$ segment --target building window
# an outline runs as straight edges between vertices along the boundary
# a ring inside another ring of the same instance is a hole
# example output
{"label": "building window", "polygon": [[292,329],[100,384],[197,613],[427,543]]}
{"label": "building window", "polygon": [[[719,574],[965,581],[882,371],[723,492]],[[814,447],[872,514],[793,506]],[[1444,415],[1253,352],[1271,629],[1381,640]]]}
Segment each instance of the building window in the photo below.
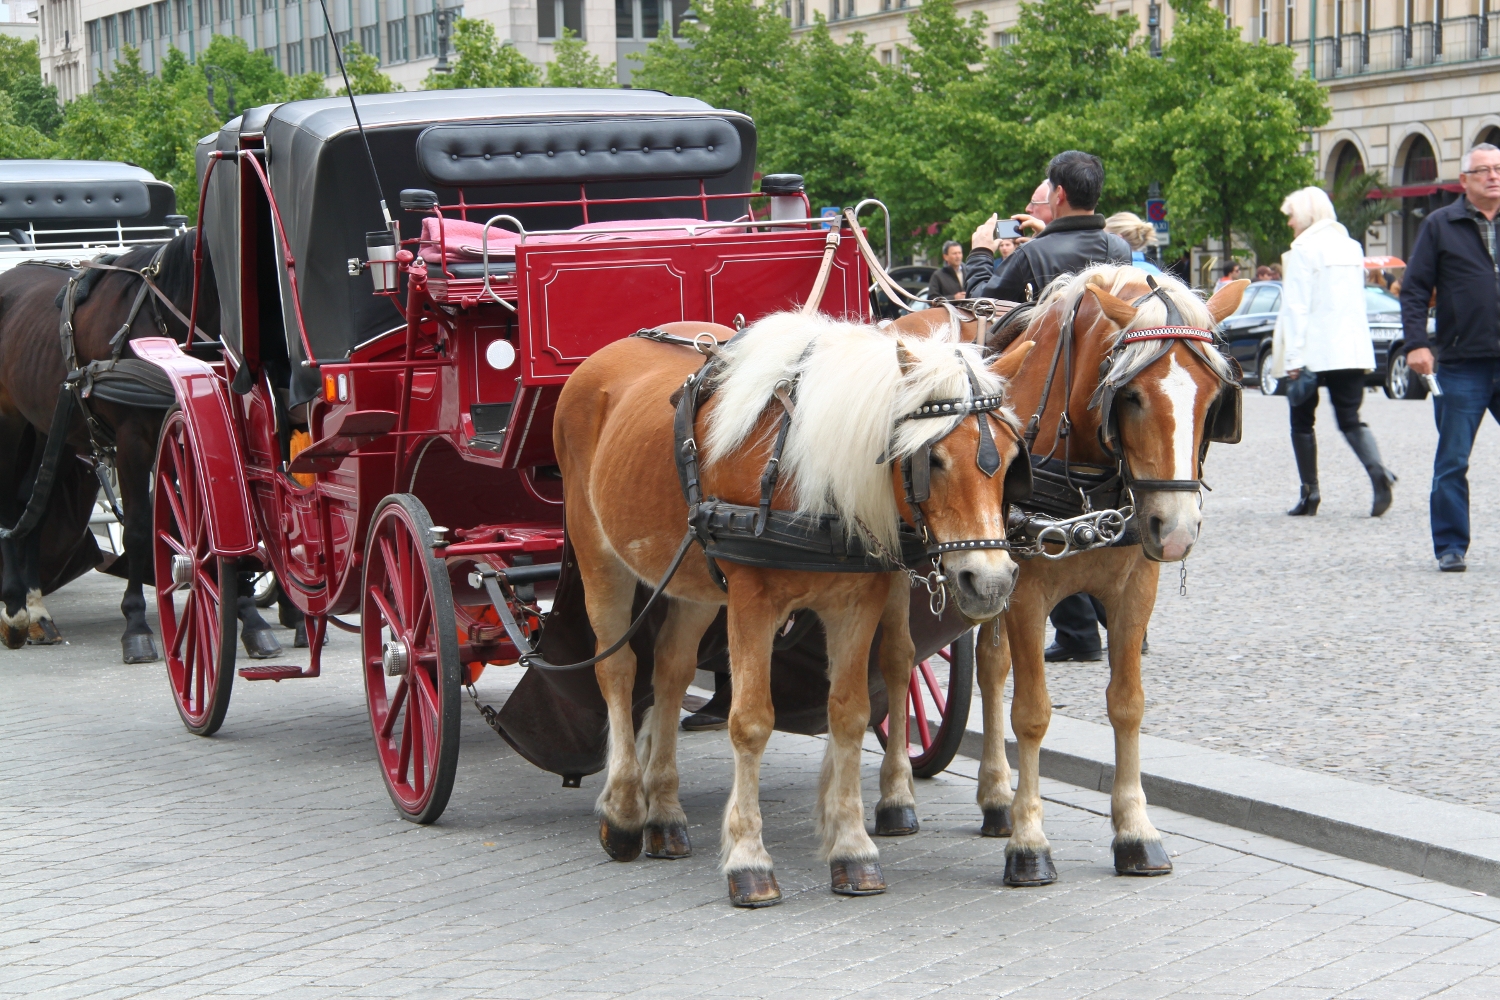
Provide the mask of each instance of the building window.
{"label": "building window", "polygon": [[164,1],[155,5],[157,28],[157,36],[164,38],[168,37],[172,33],[171,18],[171,8],[169,3]]}
{"label": "building window", "polygon": [[100,21],[96,19],[86,23],[86,28],[87,50],[90,55],[95,54],[102,50],[101,39]]}
{"label": "building window", "polygon": [[880,53],[880,60],[883,65],[888,66],[892,65],[893,53],[891,49],[883,49]]}
{"label": "building window", "polygon": [[378,62],[381,57],[381,41],[379,24],[362,27],[360,31],[360,45],[364,52],[375,56]]}
{"label": "building window", "polygon": [[118,15],[121,40],[126,45],[134,46],[136,42],[135,21],[135,11],[124,11]]}
{"label": "building window", "polygon": [[1270,37],[1270,0],[1260,0],[1259,12],[1257,19],[1257,41],[1268,41]]}
{"label": "building window", "polygon": [[147,6],[139,9],[135,14],[139,24],[140,39],[143,46],[153,38],[153,12],[151,7]]}
{"label": "building window", "polygon": [[291,76],[299,76],[305,73],[306,69],[303,42],[288,42],[285,47],[285,71]]}
{"label": "building window", "polygon": [[1284,21],[1283,40],[1285,44],[1289,45],[1293,44],[1295,37],[1295,0],[1286,0],[1284,11]]}
{"label": "building window", "polygon": [[805,26],[807,22],[806,0],[796,0],[796,16],[795,21],[798,26]]}
{"label": "building window", "polygon": [[394,63],[407,61],[409,57],[408,46],[408,29],[407,22],[404,18],[400,20],[395,20],[387,22],[387,61]]}
{"label": "building window", "polygon": [[567,28],[581,38],[585,37],[583,0],[538,0],[538,37],[544,39],[557,39],[562,28]]}
{"label": "building window", "polygon": [[430,57],[436,55],[436,13],[426,13],[416,15],[415,19],[416,51],[417,58]]}
{"label": "building window", "polygon": [[105,28],[104,32],[106,45],[105,46],[107,50],[117,50],[119,46],[118,24],[116,16],[112,15],[103,19]]}
{"label": "building window", "polygon": [[326,34],[310,38],[307,42],[309,63],[311,71],[325,77],[330,75],[329,66],[329,58]]}
{"label": "building window", "polygon": [[994,47],[1001,48],[1008,47],[1015,44],[1017,40],[1017,34],[1012,31],[999,31],[994,33],[992,37]]}

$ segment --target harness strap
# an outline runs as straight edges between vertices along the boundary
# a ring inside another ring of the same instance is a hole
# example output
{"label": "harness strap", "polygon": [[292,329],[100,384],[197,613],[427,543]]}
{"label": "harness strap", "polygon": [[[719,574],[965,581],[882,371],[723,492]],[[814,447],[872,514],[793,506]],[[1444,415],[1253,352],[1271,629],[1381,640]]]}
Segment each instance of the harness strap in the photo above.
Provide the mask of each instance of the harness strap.
{"label": "harness strap", "polygon": [[15,525],[7,528],[0,524],[0,540],[11,540],[24,538],[34,530],[46,512],[56,478],[59,461],[68,435],[68,428],[71,422],[75,396],[68,386],[64,386],[60,391],[32,492],[25,509]]}

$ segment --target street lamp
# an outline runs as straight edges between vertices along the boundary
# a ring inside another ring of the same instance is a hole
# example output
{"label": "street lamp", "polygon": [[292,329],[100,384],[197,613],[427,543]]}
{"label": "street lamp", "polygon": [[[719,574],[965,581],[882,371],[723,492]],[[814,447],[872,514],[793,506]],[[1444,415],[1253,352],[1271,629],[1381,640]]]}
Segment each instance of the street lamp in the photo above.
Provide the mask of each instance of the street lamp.
{"label": "street lamp", "polygon": [[434,71],[441,74],[451,73],[451,67],[448,61],[448,52],[451,35],[451,24],[453,12],[445,6],[439,6],[435,13],[438,53]]}
{"label": "street lamp", "polygon": [[1161,58],[1160,5],[1152,2],[1148,7],[1147,23],[1150,39],[1150,53],[1152,58]]}

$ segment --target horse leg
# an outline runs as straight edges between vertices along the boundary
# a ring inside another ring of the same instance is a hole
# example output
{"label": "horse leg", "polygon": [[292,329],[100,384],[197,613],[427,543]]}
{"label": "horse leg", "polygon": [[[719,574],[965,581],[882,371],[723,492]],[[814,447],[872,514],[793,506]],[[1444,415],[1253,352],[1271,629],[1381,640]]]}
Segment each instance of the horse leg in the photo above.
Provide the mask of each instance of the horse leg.
{"label": "horse leg", "polygon": [[236,602],[236,615],[242,625],[242,642],[248,655],[254,659],[274,658],[281,655],[283,651],[273,629],[264,619],[255,603],[253,579],[254,573],[241,570],[239,574],[238,596]]}
{"label": "horse leg", "polygon": [[679,776],[676,759],[678,724],[683,698],[697,668],[699,642],[717,615],[718,606],[673,599],[656,642],[653,680],[654,704],[643,721],[637,741],[637,758],[644,762],[644,784],[647,806],[644,853],[650,858],[677,859],[691,855],[686,816],[678,798]]}
{"label": "horse leg", "polygon": [[1116,763],[1111,797],[1114,863],[1118,874],[1152,876],[1170,873],[1173,867],[1159,834],[1148,818],[1140,776],[1139,731],[1145,703],[1140,674],[1141,647],[1156,597],[1160,566],[1142,559],[1117,595],[1107,603],[1111,679],[1107,689],[1108,714],[1115,734]]}
{"label": "horse leg", "polygon": [[1006,848],[1004,883],[1013,886],[1034,886],[1055,883],[1057,875],[1042,824],[1043,809],[1039,786],[1039,750],[1050,721],[1051,708],[1046,686],[1043,652],[1046,610],[1034,587],[1022,596],[1019,589],[1005,618],[1015,677],[1012,707],[1012,723],[1018,745],[1018,783],[1012,809],[1013,829]]}
{"label": "horse leg", "polygon": [[150,480],[155,459],[156,434],[137,420],[125,420],[117,431],[117,470],[123,511],[122,540],[129,573],[121,610],[126,620],[126,628],[122,636],[123,662],[129,664],[152,662],[160,658],[147,620],[143,584],[154,572],[153,510],[150,498]]}
{"label": "horse leg", "polygon": [[28,640],[32,645],[51,645],[60,643],[63,639],[43,601],[41,570],[41,551],[40,528],[21,542],[20,548],[23,554],[23,571],[26,590],[26,603],[29,621]]}
{"label": "horse leg", "polygon": [[774,605],[752,571],[736,572],[725,566],[731,574],[728,613],[728,640],[734,680],[728,730],[734,757],[733,787],[724,813],[721,836],[721,869],[727,876],[731,902],[738,907],[758,907],[778,904],[782,897],[774,875],[772,859],[764,847],[759,799],[759,770],[762,757],[774,725],[774,710],[771,699],[770,666],[774,633],[788,610]]}
{"label": "horse leg", "polygon": [[[8,649],[18,649],[27,644],[29,632],[29,613],[24,575],[23,541],[12,539],[0,541],[0,558],[4,562],[3,574],[0,578],[0,639]],[[19,515],[18,511],[6,510],[6,519],[13,523]]]}
{"label": "horse leg", "polygon": [[1012,775],[1005,749],[1003,695],[1005,683],[1011,664],[1010,649],[1005,619],[1004,615],[983,624],[976,640],[976,671],[982,699],[984,737],[977,796],[983,817],[981,835],[988,837],[1010,837],[1012,828],[1011,813],[1014,795],[1011,785]]}
{"label": "horse leg", "polygon": [[[647,815],[645,790],[634,738],[633,692],[637,662],[629,642],[595,667],[595,674],[608,711],[607,777],[596,803],[601,847],[612,860],[634,861],[642,851],[642,834]],[[587,556],[580,556],[579,564],[584,576],[587,609],[600,651],[614,642],[629,627],[636,580],[626,567],[610,556],[603,557],[604,566],[589,566]]]}
{"label": "horse leg", "polygon": [[[828,706],[829,735],[821,777],[816,823],[821,842],[821,854],[830,864],[832,891],[842,895],[869,895],[884,892],[887,887],[878,860],[878,850],[865,830],[860,771],[863,738],[869,724],[868,656],[875,628],[883,613],[861,601],[844,608],[818,610],[826,626],[830,687]],[[871,582],[894,587],[889,576]],[[907,656],[908,674],[913,657]],[[903,598],[907,588],[900,587]]]}
{"label": "horse leg", "polygon": [[916,814],[914,783],[907,744],[908,708],[908,693],[915,657],[915,648],[910,635],[909,616],[910,598],[903,574],[895,574],[881,619],[882,635],[879,652],[880,668],[887,693],[889,710],[887,743],[880,773],[881,796],[875,808],[875,832],[877,836],[906,836],[919,832],[919,822]]}

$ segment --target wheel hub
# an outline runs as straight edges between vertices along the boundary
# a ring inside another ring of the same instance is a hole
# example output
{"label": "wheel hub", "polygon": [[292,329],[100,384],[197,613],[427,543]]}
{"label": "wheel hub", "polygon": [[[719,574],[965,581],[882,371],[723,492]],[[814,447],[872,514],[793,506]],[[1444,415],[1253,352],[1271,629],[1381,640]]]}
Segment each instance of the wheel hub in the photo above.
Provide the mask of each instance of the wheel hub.
{"label": "wheel hub", "polygon": [[410,660],[409,653],[404,642],[396,640],[383,643],[382,652],[382,664],[387,676],[403,676],[407,674]]}
{"label": "wheel hub", "polygon": [[171,575],[174,585],[180,588],[190,588],[194,579],[194,562],[191,557],[178,554],[173,554],[171,562]]}

